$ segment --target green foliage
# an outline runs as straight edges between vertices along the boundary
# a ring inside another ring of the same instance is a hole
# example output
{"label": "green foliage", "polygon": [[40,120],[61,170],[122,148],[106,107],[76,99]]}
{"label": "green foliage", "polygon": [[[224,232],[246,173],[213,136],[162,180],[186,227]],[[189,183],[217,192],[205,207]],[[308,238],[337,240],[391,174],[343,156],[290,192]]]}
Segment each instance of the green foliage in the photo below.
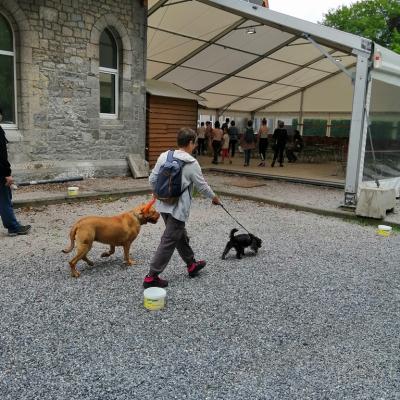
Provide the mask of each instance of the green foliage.
{"label": "green foliage", "polygon": [[349,6],[342,6],[325,14],[322,24],[367,38],[383,46],[400,53],[400,0],[365,0],[359,1]]}
{"label": "green foliage", "polygon": [[351,120],[341,119],[339,120],[332,120],[331,123],[331,134],[330,132],[331,137],[349,137],[350,132]]}
{"label": "green foliage", "polygon": [[321,119],[304,119],[303,134],[305,136],[318,136],[322,137],[326,136],[327,124],[327,120]]}

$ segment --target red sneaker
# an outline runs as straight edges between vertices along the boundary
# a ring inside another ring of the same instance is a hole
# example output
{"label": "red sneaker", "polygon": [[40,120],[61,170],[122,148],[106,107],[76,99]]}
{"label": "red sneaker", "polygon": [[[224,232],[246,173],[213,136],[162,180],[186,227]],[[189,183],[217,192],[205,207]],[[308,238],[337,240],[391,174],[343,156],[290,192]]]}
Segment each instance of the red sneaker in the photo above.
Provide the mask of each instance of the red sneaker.
{"label": "red sneaker", "polygon": [[187,267],[188,273],[190,277],[193,277],[197,275],[199,271],[205,267],[206,265],[206,261],[202,260],[196,262],[194,262]]}
{"label": "red sneaker", "polygon": [[168,281],[162,279],[157,276],[151,276],[147,275],[144,279],[143,283],[143,287],[145,288],[154,287],[159,287],[163,288],[168,286]]}

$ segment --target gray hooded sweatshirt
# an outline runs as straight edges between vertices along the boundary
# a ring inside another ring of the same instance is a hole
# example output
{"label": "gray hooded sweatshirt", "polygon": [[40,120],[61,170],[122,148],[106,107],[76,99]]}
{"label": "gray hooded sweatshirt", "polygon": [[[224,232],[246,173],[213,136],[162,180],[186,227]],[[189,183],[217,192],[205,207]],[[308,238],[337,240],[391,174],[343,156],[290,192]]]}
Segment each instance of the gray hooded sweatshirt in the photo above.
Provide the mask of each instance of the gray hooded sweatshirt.
{"label": "gray hooded sweatshirt", "polygon": [[[175,150],[174,157],[185,162],[182,171],[182,191],[187,187],[189,188],[183,192],[178,201],[174,204],[170,204],[157,200],[156,205],[157,211],[170,214],[176,219],[185,222],[189,216],[194,186],[203,196],[212,199],[215,195],[215,194],[205,180],[202,173],[201,168],[197,160],[189,154],[181,150]],[[151,186],[154,191],[160,167],[166,162],[168,151],[160,155],[155,166],[150,175],[149,180]]]}

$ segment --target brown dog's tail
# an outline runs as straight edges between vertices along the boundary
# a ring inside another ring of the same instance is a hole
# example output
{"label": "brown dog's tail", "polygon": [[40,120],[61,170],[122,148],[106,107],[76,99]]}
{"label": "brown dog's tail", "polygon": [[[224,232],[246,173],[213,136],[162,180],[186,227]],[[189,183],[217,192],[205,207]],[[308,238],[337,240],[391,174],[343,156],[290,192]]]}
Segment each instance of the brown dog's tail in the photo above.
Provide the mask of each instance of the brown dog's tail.
{"label": "brown dog's tail", "polygon": [[69,247],[65,249],[62,250],[63,253],[68,253],[72,251],[75,245],[75,237],[77,228],[77,224],[76,224],[71,228],[70,233],[70,240],[71,242]]}

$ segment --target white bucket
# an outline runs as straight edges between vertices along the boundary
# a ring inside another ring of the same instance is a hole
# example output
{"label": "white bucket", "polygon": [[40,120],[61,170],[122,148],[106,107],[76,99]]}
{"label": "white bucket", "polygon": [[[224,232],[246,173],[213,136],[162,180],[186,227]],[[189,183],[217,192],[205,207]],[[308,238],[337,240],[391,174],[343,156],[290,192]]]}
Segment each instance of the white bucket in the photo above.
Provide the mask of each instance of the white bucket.
{"label": "white bucket", "polygon": [[377,232],[379,235],[387,237],[390,236],[390,235],[392,231],[392,227],[384,225],[378,225],[378,230]]}
{"label": "white bucket", "polygon": [[68,187],[67,192],[68,190],[68,196],[74,196],[78,195],[79,191],[79,187]]}
{"label": "white bucket", "polygon": [[144,307],[149,310],[161,310],[165,305],[166,290],[162,288],[156,287],[152,287],[144,290]]}

